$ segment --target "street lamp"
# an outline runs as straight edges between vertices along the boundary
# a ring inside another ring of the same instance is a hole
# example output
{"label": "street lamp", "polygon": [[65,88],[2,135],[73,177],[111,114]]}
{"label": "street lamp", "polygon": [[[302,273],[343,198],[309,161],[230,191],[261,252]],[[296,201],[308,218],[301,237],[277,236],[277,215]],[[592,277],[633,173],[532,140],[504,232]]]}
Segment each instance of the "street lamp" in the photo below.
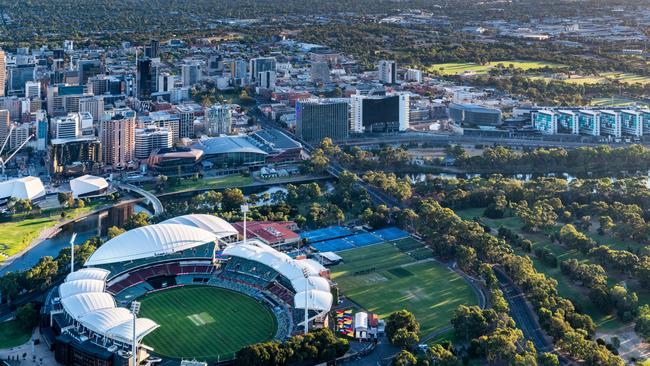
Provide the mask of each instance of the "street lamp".
{"label": "street lamp", "polygon": [[137,301],[133,301],[131,304],[131,309],[133,316],[133,333],[132,331],[133,339],[132,348],[133,366],[137,366],[137,349],[136,326],[136,321],[137,315],[140,311],[141,303]]}
{"label": "street lamp", "polygon": [[243,241],[245,245],[247,242],[247,214],[249,211],[249,206],[248,204],[245,204],[241,205],[241,211],[243,214]]}

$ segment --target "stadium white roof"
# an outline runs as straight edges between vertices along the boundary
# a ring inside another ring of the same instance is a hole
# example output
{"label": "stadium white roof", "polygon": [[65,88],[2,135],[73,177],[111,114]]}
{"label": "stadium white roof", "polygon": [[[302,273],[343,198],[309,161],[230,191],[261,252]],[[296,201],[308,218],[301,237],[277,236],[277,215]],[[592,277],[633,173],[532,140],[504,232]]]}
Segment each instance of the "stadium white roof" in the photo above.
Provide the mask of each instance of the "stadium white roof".
{"label": "stadium white roof", "polygon": [[107,278],[110,272],[107,270],[99,268],[85,268],[72,273],[67,275],[65,281],[67,282],[71,281],[84,280],[86,279],[91,280],[98,280],[105,281]]}
{"label": "stadium white roof", "polygon": [[60,297],[62,298],[66,298],[77,294],[91,292],[104,292],[105,288],[105,281],[101,280],[83,279],[84,280],[67,281],[60,285],[59,289]]}
{"label": "stadium white roof", "polygon": [[[306,302],[311,310],[325,311],[329,311],[331,307],[333,298],[330,292],[330,286],[327,280],[319,276],[320,270],[319,265],[315,265],[309,261],[305,260],[296,260],[283,253],[277,251],[271,247],[257,240],[253,239],[248,241],[246,244],[242,243],[236,244],[228,247],[223,251],[223,255],[242,258],[260,263],[272,268],[283,276],[290,280],[292,286],[297,293],[294,300],[295,307],[304,309]],[[306,295],[309,300],[305,299]]]}
{"label": "stadium white roof", "polygon": [[318,290],[312,290],[308,292],[306,296],[304,291],[296,293],[294,297],[294,303],[296,308],[300,309],[304,309],[307,303],[310,310],[323,311],[330,311],[333,299],[333,295],[329,292],[322,291]]}
{"label": "stadium white roof", "polygon": [[160,224],[180,224],[194,227],[208,231],[214,234],[219,238],[227,237],[233,235],[237,235],[238,231],[229,223],[221,218],[213,215],[203,214],[192,214],[175,217],[164,221]]}
{"label": "stadium white roof", "polygon": [[85,175],[74,179],[70,181],[70,185],[74,198],[78,198],[80,196],[95,192],[98,192],[104,189],[108,188],[108,182],[103,178],[95,176],[89,175]]}
{"label": "stadium white roof", "polygon": [[17,178],[2,182],[0,182],[0,199],[7,199],[13,197],[13,198],[34,200],[45,195],[45,189],[42,182],[39,177],[27,176],[29,177]]}
{"label": "stadium white roof", "polygon": [[133,229],[110,240],[97,249],[86,262],[85,266],[90,266],[114,263],[140,259],[171,254],[180,251],[189,249],[215,241],[217,237],[212,233],[196,227],[177,224],[162,223]]}
{"label": "stadium white roof", "polygon": [[[129,309],[117,307],[113,298],[109,293],[105,292],[105,279],[108,271],[92,268],[84,268],[67,276],[66,280],[59,288],[59,294],[63,308],[68,315],[85,328],[91,331],[114,340],[126,343],[132,342],[132,325],[133,317]],[[141,339],[159,326],[149,319],[139,317],[136,321],[136,338]]]}

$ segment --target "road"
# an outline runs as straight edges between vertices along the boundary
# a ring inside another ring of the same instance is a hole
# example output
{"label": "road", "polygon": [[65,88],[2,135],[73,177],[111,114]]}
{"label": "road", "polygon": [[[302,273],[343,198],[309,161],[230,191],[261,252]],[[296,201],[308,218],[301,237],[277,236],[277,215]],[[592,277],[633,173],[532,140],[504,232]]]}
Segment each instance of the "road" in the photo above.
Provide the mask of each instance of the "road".
{"label": "road", "polygon": [[147,203],[152,205],[154,210],[154,216],[161,215],[164,211],[164,207],[161,201],[152,193],[144,189],[135,186],[131,184],[123,183],[119,183],[115,186],[122,190],[135,193],[143,197]]}

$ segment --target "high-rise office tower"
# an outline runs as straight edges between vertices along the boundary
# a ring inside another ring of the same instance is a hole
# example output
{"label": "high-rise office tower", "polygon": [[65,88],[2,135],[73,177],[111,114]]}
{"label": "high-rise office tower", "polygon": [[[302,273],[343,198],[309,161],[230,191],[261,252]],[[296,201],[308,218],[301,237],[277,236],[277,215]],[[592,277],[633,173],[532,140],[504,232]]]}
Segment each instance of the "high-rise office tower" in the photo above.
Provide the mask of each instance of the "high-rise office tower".
{"label": "high-rise office tower", "polygon": [[371,132],[391,132],[404,131],[408,129],[410,124],[410,99],[408,94],[403,93],[381,96],[355,95],[351,95],[351,130],[356,133]]}
{"label": "high-rise office tower", "polygon": [[135,131],[135,157],[138,159],[143,159],[148,158],[153,150],[163,148],[168,148],[172,147],[172,133],[169,129],[151,125],[144,128],[137,128]]}
{"label": "high-rise office tower", "polygon": [[105,164],[116,166],[123,166],[134,159],[135,141],[135,133],[136,119],[135,112],[127,108],[116,110],[114,116],[105,115],[100,124],[100,138],[102,149],[102,157]]}
{"label": "high-rise office tower", "polygon": [[389,60],[381,60],[378,67],[379,71],[379,75],[380,81],[386,84],[394,84],[397,80],[397,74],[396,65],[395,61]]}
{"label": "high-rise office tower", "polygon": [[260,72],[269,71],[276,71],[276,61],[275,57],[262,57],[260,58],[254,58],[249,61],[249,67],[251,82],[256,82]]}
{"label": "high-rise office tower", "polygon": [[102,73],[102,66],[100,60],[80,60],[78,63],[78,71],[79,85],[85,85],[90,77],[93,77]]}
{"label": "high-rise office tower", "polygon": [[47,107],[49,116],[60,115],[64,115],[73,112],[79,112],[79,102],[81,98],[85,96],[84,91],[84,86],[80,85],[69,85],[57,84],[48,86],[47,91]]}
{"label": "high-rise office tower", "polygon": [[149,45],[145,47],[145,56],[149,58],[156,58],[160,57],[160,49],[159,51],[160,46],[160,42],[156,39],[152,39]]}
{"label": "high-rise office tower", "polygon": [[231,132],[232,124],[232,117],[230,108],[224,105],[215,105],[205,110],[206,124],[207,129],[209,135],[215,135],[228,134]]}
{"label": "high-rise office tower", "polygon": [[33,98],[40,99],[41,97],[41,83],[37,81],[27,81],[25,87],[25,97],[30,99]]}
{"label": "high-rise office tower", "polygon": [[257,82],[256,80],[257,85],[261,88],[267,89],[271,89],[275,88],[276,80],[276,72],[274,71],[264,71],[258,73]]}
{"label": "high-rise office tower", "polygon": [[7,76],[6,63],[6,56],[3,50],[0,49],[0,97],[5,97],[6,80]]}
{"label": "high-rise office tower", "polygon": [[49,133],[49,125],[46,112],[44,110],[40,110],[35,113],[36,119],[36,132],[37,150],[42,151],[48,150],[47,149],[49,137],[48,135]]}
{"label": "high-rise office tower", "polygon": [[349,103],[348,99],[340,98],[335,99],[309,99],[296,102],[296,132],[299,137],[306,141],[316,143],[327,137],[337,140],[348,138],[349,128]]}
{"label": "high-rise office tower", "polygon": [[23,65],[17,65],[9,69],[9,93],[12,94],[24,95],[25,89],[25,84],[29,81],[34,81],[36,76],[36,68],[35,64],[25,64]]}
{"label": "high-rise office tower", "polygon": [[81,130],[79,114],[77,113],[71,113],[67,115],[59,117],[52,118],[52,129],[54,133],[54,139],[73,139],[81,136]]}
{"label": "high-rise office tower", "polygon": [[88,95],[90,96],[85,96],[79,99],[79,112],[85,113],[89,113],[91,115],[94,122],[98,122],[103,117],[104,109],[104,96],[92,96]]}
{"label": "high-rise office tower", "polygon": [[198,109],[189,104],[183,104],[175,106],[175,112],[179,118],[179,138],[190,138],[194,136],[194,124],[195,116],[202,111]]}
{"label": "high-rise office tower", "polygon": [[150,58],[138,59],[137,65],[136,78],[136,97],[140,100],[150,100],[152,93],[156,92],[157,76],[157,67]]}
{"label": "high-rise office tower", "polygon": [[3,144],[7,138],[9,134],[10,128],[10,113],[7,109],[3,109],[1,110],[0,111],[0,144]]}
{"label": "high-rise office tower", "polygon": [[188,61],[182,65],[182,75],[183,87],[191,87],[196,84],[201,80],[201,76],[200,63],[197,61]]}

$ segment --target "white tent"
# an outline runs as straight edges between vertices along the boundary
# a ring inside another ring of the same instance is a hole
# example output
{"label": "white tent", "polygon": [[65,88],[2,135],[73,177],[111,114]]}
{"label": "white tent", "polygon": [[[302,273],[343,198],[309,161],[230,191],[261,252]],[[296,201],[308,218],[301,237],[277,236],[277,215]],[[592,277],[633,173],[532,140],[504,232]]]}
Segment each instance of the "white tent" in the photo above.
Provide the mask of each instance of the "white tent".
{"label": "white tent", "polygon": [[85,175],[74,179],[70,181],[70,185],[74,198],[77,198],[85,196],[95,195],[103,193],[108,187],[108,182],[104,178],[90,175]]}
{"label": "white tent", "polygon": [[10,198],[34,200],[41,197],[45,196],[45,189],[41,180],[37,177],[29,176],[30,177],[17,178],[2,182],[0,182],[0,199],[8,199]]}
{"label": "white tent", "polygon": [[233,235],[238,235],[238,231],[228,222],[214,215],[202,214],[190,214],[176,217],[163,221],[162,224],[180,224],[194,227],[208,231],[216,235],[220,238],[224,238]]}

